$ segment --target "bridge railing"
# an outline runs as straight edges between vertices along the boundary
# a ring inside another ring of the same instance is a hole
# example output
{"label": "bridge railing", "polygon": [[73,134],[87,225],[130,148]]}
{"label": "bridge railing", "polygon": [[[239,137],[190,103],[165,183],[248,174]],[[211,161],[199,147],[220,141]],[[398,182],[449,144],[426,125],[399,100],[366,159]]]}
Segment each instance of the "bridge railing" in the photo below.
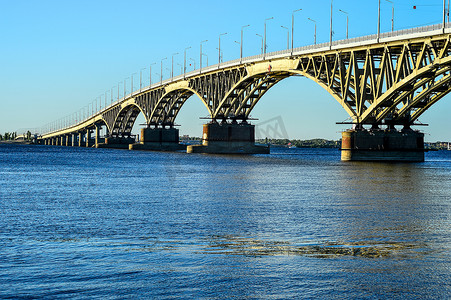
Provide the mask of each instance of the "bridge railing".
{"label": "bridge railing", "polygon": [[[105,107],[95,108],[94,112],[83,114],[82,118],[77,117],[70,121],[65,121],[61,119],[55,122],[48,124],[42,128],[40,134],[48,134],[75,127],[87,122],[96,116],[104,112],[134,96],[143,92],[158,88],[167,84],[187,78],[196,76],[202,73],[207,73],[225,67],[233,67],[245,63],[250,63],[269,59],[287,57],[293,55],[298,55],[316,52],[330,49],[331,47],[335,49],[358,43],[371,42],[378,42],[376,34],[347,39],[332,41],[332,45],[329,42],[304,46],[291,49],[282,50],[240,58],[225,62],[204,67],[151,84],[141,89],[134,91],[127,95],[114,101]],[[443,24],[434,24],[432,25],[424,26],[388,32],[380,33],[379,39],[387,39],[417,34],[433,33],[443,29]],[[451,28],[451,23],[445,23],[445,29]]]}

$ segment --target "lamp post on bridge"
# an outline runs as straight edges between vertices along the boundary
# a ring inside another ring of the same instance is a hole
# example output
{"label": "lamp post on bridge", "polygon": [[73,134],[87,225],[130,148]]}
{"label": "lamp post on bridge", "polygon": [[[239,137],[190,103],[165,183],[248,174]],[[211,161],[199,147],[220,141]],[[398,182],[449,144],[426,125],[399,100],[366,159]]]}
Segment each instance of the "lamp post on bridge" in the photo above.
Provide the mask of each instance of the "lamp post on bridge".
{"label": "lamp post on bridge", "polygon": [[160,85],[162,84],[163,74],[163,61],[167,59],[167,57],[166,57],[162,59],[161,58],[160,69]]}
{"label": "lamp post on bridge", "polygon": [[446,25],[446,0],[443,0],[443,33],[444,33]]}
{"label": "lamp post on bridge", "polygon": [[184,49],[184,64],[183,73],[183,77],[185,80],[186,68],[186,50],[191,49],[191,46]]}
{"label": "lamp post on bridge", "polygon": [[280,27],[283,28],[287,30],[287,50],[289,50],[289,29],[287,27],[283,26]]}
{"label": "lamp post on bridge", "polygon": [[[240,45],[240,42],[236,41],[233,42],[237,44]],[[241,63],[241,60],[240,61]]]}
{"label": "lamp post on bridge", "polygon": [[125,99],[126,95],[126,80],[130,78],[131,77],[128,77],[124,79],[124,94],[123,98]]}
{"label": "lamp post on bridge", "polygon": [[172,61],[171,66],[172,64],[171,71],[171,77],[172,79],[171,80],[173,81],[173,75],[174,77],[173,72],[173,70],[174,56],[180,54],[178,52],[173,54],[172,55]]}
{"label": "lamp post on bridge", "polygon": [[147,68],[144,68],[140,69],[140,93],[142,89],[142,71],[146,69]]}
{"label": "lamp post on bridge", "polygon": [[149,88],[150,88],[152,84],[152,79],[151,81],[152,75],[152,65],[154,65],[157,63],[151,63],[149,66]]}
{"label": "lamp post on bridge", "polygon": [[331,50],[332,44],[332,32],[333,22],[332,24],[333,16],[333,0],[331,0],[331,4],[330,17],[330,42],[329,46]]}
{"label": "lamp post on bridge", "polygon": [[307,19],[313,22],[314,22],[314,44],[316,44],[316,21],[310,18]]}
{"label": "lamp post on bridge", "polygon": [[265,59],[267,46],[266,39],[266,22],[267,20],[271,20],[275,18],[274,17],[270,17],[270,18],[265,19],[264,24],[264,48],[263,59]]}
{"label": "lamp post on bridge", "polygon": [[[221,51],[220,57],[220,61],[224,62],[223,61],[223,51]],[[215,49],[218,50],[220,49],[216,47]]]}
{"label": "lamp post on bridge", "polygon": [[206,56],[207,60],[207,67],[209,65],[208,60],[208,55],[204,53],[202,53],[202,56]]}
{"label": "lamp post on bridge", "polygon": [[393,33],[394,29],[394,4],[393,2],[389,0],[384,0],[392,4],[392,11],[391,26],[391,30]]}
{"label": "lamp post on bridge", "polygon": [[263,36],[259,34],[255,34],[260,37],[262,41],[261,46],[261,53],[263,56]]}
{"label": "lamp post on bridge", "polygon": [[113,103],[113,89],[117,86],[113,86],[111,89],[111,94],[110,92],[111,96],[111,106]]}
{"label": "lamp post on bridge", "polygon": [[118,89],[117,94],[117,101],[119,101],[120,88],[120,84],[123,82],[119,82],[117,86]]}
{"label": "lamp post on bridge", "polygon": [[223,33],[219,35],[219,40],[218,55],[218,69],[219,69],[221,61],[221,37],[222,35],[226,35],[228,33]]}
{"label": "lamp post on bridge", "polygon": [[379,42],[380,36],[380,5],[381,1],[379,0],[378,1],[378,20],[377,35],[377,42]]}
{"label": "lamp post on bridge", "polygon": [[348,13],[340,9],[338,10],[346,15],[346,39],[348,39],[348,30],[349,20]]}
{"label": "lamp post on bridge", "polygon": [[180,71],[182,75],[183,71],[183,66],[179,63],[176,64],[179,66],[180,66],[180,70],[182,71]]}
{"label": "lamp post on bridge", "polygon": [[247,25],[245,25],[241,27],[241,34],[240,49],[240,63],[242,63],[243,51],[243,29],[250,26],[249,24]]}
{"label": "lamp post on bridge", "polygon": [[[202,55],[203,57],[202,48],[202,44],[208,41],[209,40],[203,40],[205,41],[201,41],[200,44],[200,61],[199,59],[200,63],[200,74],[202,70]],[[208,62],[207,65],[208,67]]]}
{"label": "lamp post on bridge", "polygon": [[292,31],[291,35],[292,33],[291,46],[291,55],[293,54],[294,44],[294,16],[295,12],[301,11],[303,9],[297,9],[292,12],[292,26],[291,26]]}
{"label": "lamp post on bridge", "polygon": [[196,68],[196,63],[194,59],[192,58],[190,58],[188,59],[193,61],[193,70],[197,69]]}
{"label": "lamp post on bridge", "polygon": [[135,73],[131,74],[131,89],[130,93],[132,96],[133,92],[133,87],[134,89],[133,84],[133,78],[134,74],[138,74],[137,73],[136,71]]}

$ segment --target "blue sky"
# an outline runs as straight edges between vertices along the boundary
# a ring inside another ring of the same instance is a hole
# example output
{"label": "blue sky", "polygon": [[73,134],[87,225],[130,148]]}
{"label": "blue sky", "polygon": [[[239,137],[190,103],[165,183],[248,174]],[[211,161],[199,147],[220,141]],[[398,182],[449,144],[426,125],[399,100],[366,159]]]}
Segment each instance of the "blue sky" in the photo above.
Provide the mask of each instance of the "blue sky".
{"label": "blue sky", "polygon": [[[143,83],[148,84],[148,65],[154,62],[152,78],[158,78],[160,71],[160,60],[165,57],[163,72],[165,79],[169,76],[171,54],[179,52],[174,58],[175,74],[180,73],[185,48],[192,47],[186,52],[190,63],[199,63],[199,45],[202,40],[209,40],[203,46],[203,52],[207,53],[210,65],[218,62],[218,35],[227,32],[220,40],[225,62],[239,57],[239,45],[233,41],[239,41],[241,26],[251,24],[244,31],[244,57],[260,53],[261,39],[255,34],[263,34],[264,19],[272,17],[267,23],[267,36],[268,52],[286,48],[286,30],[280,26],[291,27],[291,11],[302,8],[295,15],[294,47],[313,44],[313,23],[306,18],[317,20],[317,43],[329,41],[330,0],[304,1],[264,1],[142,1],[136,0],[120,1],[108,0],[10,1],[0,0],[0,103],[0,132],[37,127],[75,112],[118,84],[135,72],[134,89],[139,88],[139,72],[143,67]],[[262,121],[281,115],[290,138],[306,139],[319,137],[337,139],[347,126],[334,124],[349,118],[341,106],[324,90],[308,79],[296,77],[284,80],[269,91],[254,109],[252,116]],[[349,36],[353,37],[376,33],[377,27],[377,0],[334,0],[334,39],[344,39],[346,32],[346,17],[338,8],[349,13]],[[442,0],[395,0],[395,30],[438,23],[442,20]],[[431,126],[422,128],[428,141],[451,140],[448,118],[451,107],[451,98],[447,96],[436,104],[419,119]],[[181,133],[200,137],[202,120],[208,113],[200,100],[193,95],[182,109],[176,121],[180,126]],[[389,31],[391,27],[391,3],[381,0],[381,31]],[[131,79],[127,79],[129,93]]]}

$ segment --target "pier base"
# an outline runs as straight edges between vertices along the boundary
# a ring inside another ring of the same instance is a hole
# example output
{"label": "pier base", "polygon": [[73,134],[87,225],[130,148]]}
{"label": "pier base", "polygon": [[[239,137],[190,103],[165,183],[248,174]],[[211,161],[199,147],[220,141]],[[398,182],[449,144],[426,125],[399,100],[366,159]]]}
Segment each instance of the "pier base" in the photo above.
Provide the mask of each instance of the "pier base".
{"label": "pier base", "polygon": [[270,151],[269,146],[263,146],[255,145],[255,126],[247,123],[236,124],[222,123],[223,124],[215,123],[203,124],[202,145],[190,145],[186,148],[188,153],[200,153],[223,154],[268,154]]}
{"label": "pier base", "polygon": [[108,137],[104,139],[104,143],[103,144],[101,139],[99,139],[100,142],[95,146],[98,148],[102,148],[123,149],[127,149],[129,148],[129,144],[135,143],[135,139],[131,137]]}
{"label": "pier base", "polygon": [[179,130],[175,128],[141,128],[141,134],[140,143],[129,144],[129,150],[142,150],[165,151],[172,151],[185,150],[186,146],[179,144]]}
{"label": "pier base", "polygon": [[408,130],[398,131],[394,130],[388,131],[377,130],[373,131],[361,130],[349,130],[342,133],[341,161],[393,161],[420,162],[424,161],[424,134],[414,130]]}

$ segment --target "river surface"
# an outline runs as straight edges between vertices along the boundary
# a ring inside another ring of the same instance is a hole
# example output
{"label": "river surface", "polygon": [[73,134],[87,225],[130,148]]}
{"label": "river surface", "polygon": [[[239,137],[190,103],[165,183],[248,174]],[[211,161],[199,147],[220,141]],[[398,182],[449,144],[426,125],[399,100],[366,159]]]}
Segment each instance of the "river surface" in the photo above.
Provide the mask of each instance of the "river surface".
{"label": "river surface", "polygon": [[315,298],[330,299],[451,299],[451,151],[428,152],[424,163],[377,163],[341,162],[338,149],[295,149],[273,148],[271,155],[231,156],[77,148],[70,147],[2,145],[0,149],[0,298],[97,299],[285,299]]}

